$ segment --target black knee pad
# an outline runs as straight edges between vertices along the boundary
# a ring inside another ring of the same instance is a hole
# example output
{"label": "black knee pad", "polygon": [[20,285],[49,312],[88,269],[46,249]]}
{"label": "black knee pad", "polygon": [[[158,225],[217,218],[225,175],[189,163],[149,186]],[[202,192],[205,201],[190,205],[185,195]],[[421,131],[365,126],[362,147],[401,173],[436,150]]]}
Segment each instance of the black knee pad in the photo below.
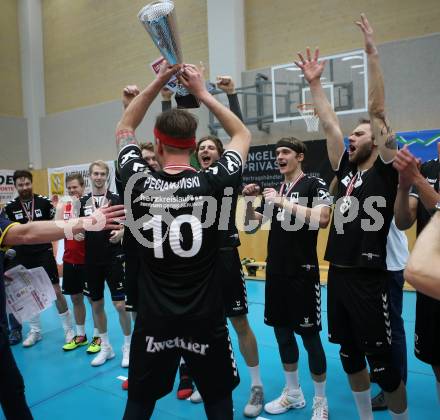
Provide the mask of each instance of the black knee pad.
{"label": "black knee pad", "polygon": [[298,362],[299,356],[299,352],[296,340],[292,329],[284,327],[274,327],[274,330],[279,349],[280,356],[282,363],[287,364],[293,364]]}
{"label": "black knee pad", "polygon": [[340,353],[339,351],[340,357],[344,371],[348,374],[353,374],[361,371],[366,368],[365,358],[362,352],[354,348],[347,347],[341,346]]}
{"label": "black knee pad", "polygon": [[390,393],[395,391],[399,386],[402,380],[400,373],[391,363],[391,354],[371,354],[367,356],[370,367],[370,369],[378,385],[386,392]]}

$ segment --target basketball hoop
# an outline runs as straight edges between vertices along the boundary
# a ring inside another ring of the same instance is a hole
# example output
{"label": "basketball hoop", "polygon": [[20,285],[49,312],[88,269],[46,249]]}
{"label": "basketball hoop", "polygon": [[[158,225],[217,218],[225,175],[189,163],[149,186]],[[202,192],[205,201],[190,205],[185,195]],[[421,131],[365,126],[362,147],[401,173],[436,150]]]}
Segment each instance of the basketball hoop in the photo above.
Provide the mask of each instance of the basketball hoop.
{"label": "basketball hoop", "polygon": [[299,104],[297,107],[298,110],[305,122],[307,126],[307,132],[318,132],[319,130],[319,118],[317,114],[316,110],[313,104],[307,103],[303,103],[305,104]]}

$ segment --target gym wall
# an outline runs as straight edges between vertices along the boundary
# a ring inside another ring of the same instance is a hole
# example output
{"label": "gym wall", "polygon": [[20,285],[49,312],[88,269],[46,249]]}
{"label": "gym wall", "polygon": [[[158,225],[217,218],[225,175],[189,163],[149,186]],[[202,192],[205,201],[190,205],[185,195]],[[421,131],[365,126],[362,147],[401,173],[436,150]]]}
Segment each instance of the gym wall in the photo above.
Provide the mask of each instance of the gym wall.
{"label": "gym wall", "polygon": [[23,116],[22,101],[20,54],[17,0],[2,0],[1,4],[0,23],[0,93],[0,116],[13,116],[18,117]]}
{"label": "gym wall", "polygon": [[376,40],[381,43],[422,36],[439,31],[440,11],[438,0],[388,0],[384,1],[374,0],[330,0],[278,0],[274,1],[260,0],[245,0],[247,70],[291,62],[297,51],[303,50],[308,46],[312,47],[319,46],[323,54],[327,55],[357,49],[361,46],[359,30],[353,22],[358,19],[361,12],[365,12],[374,26]]}
{"label": "gym wall", "polygon": [[17,0],[4,0],[1,2],[0,25],[0,116],[0,146],[2,151],[0,154],[0,168],[11,169],[25,165],[26,167],[29,160],[27,140],[27,126],[26,121],[23,117],[21,78],[20,55]]}
{"label": "gym wall", "polygon": [[[142,87],[154,79],[149,64],[160,55],[147,33],[137,19],[137,13],[149,1],[141,0],[107,0],[103,1],[89,0],[62,1],[58,0],[43,0],[43,29],[46,99],[46,113],[50,114],[119,99],[122,87],[128,84],[137,84]],[[207,17],[206,0],[175,0],[184,59],[188,62],[208,62]]]}

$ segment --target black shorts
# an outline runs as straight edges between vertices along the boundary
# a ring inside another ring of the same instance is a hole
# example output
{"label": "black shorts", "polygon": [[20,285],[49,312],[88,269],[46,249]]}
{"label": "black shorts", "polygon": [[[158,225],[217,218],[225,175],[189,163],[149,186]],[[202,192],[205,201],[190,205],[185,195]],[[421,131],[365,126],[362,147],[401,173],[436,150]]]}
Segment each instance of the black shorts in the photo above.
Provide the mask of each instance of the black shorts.
{"label": "black shorts", "polygon": [[62,285],[61,289],[63,294],[67,295],[71,295],[82,294],[83,292],[86,277],[85,264],[73,264],[64,262],[63,267],[63,274]]}
{"label": "black shorts", "polygon": [[94,301],[100,301],[104,296],[104,287],[106,281],[110,290],[112,301],[125,301],[124,280],[124,276],[123,255],[116,257],[114,257],[110,263],[106,265],[100,265],[86,264],[86,281],[84,285],[83,293]]}
{"label": "black shorts", "polygon": [[[188,365],[195,383],[205,402],[215,402],[228,396],[239,383],[239,375],[228,332],[224,318],[212,324],[210,328],[196,328],[194,333],[188,334],[182,330],[180,335],[178,326],[174,326],[156,334],[151,331],[157,331],[151,319],[144,321],[139,315],[136,320],[131,343],[130,353],[129,382],[128,399],[135,401],[142,402],[146,399],[153,400],[159,399],[172,391],[181,356]],[[180,321],[176,320],[176,324]]]}
{"label": "black shorts", "polygon": [[126,295],[125,298],[125,307],[126,311],[133,312],[137,312],[138,298],[139,293],[137,280],[140,266],[139,260],[136,254],[131,254],[126,253],[125,266],[125,283],[124,281]]}
{"label": "black shorts", "polygon": [[429,297],[421,293],[417,292],[416,312],[415,333],[415,354],[418,359],[428,364],[435,366],[440,366],[440,301]]}
{"label": "black shorts", "polygon": [[319,269],[315,266],[299,266],[294,276],[290,275],[281,275],[273,273],[269,270],[266,277],[265,294],[265,305],[264,322],[268,325],[276,327],[288,327],[293,329],[297,334],[303,335],[315,334],[322,330],[321,319],[321,291],[319,275]]}
{"label": "black shorts", "polygon": [[224,297],[225,313],[227,317],[233,317],[248,314],[248,309],[247,296],[245,280],[239,255],[237,248],[231,248],[229,249],[221,249],[219,255],[219,263],[220,265],[219,274],[224,285]]}
{"label": "black shorts", "polygon": [[328,275],[328,305],[327,303],[329,341],[343,345],[351,345],[355,344],[365,353],[379,353],[391,351],[391,325],[389,309],[388,286],[388,274],[385,270],[365,268],[342,268],[330,265]]}
{"label": "black shorts", "polygon": [[59,280],[58,269],[56,261],[51,249],[35,255],[28,255],[24,256],[20,255],[17,259],[17,263],[23,265],[26,269],[30,269],[39,267],[43,267],[51,281],[52,284],[59,284]]}

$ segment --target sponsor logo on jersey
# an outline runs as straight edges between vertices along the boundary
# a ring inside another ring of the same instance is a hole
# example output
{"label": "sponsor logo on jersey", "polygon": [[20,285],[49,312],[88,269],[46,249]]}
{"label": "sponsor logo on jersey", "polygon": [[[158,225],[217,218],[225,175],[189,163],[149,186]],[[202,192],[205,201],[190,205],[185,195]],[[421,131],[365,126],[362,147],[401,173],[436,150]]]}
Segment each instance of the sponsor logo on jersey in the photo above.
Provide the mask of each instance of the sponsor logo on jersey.
{"label": "sponsor logo on jersey", "polygon": [[14,213],[15,220],[22,220],[23,218],[23,214],[21,210],[20,211],[16,211],[12,212]]}
{"label": "sponsor logo on jersey", "polygon": [[366,256],[369,261],[372,261],[374,257],[375,258],[379,258],[380,256],[381,255],[377,254],[369,252],[370,253],[362,253],[362,256]]}
{"label": "sponsor logo on jersey", "polygon": [[304,328],[309,328],[313,326],[314,324],[315,323],[310,323],[309,321],[309,317],[304,317],[304,323],[300,324],[300,326]]}
{"label": "sponsor logo on jersey", "polygon": [[191,341],[188,341],[184,338],[177,337],[170,339],[162,341],[155,341],[155,338],[151,336],[146,336],[146,344],[147,342],[146,352],[151,353],[157,353],[161,351],[165,351],[169,349],[180,348],[187,351],[205,356],[209,347],[209,344],[204,344]]}
{"label": "sponsor logo on jersey", "polygon": [[35,212],[35,216],[38,217],[42,217],[42,214],[41,209],[36,209]]}
{"label": "sponsor logo on jersey", "polygon": [[288,198],[290,202],[294,203],[298,203],[299,199],[299,192],[292,192],[289,198]]}
{"label": "sponsor logo on jersey", "polygon": [[328,191],[324,189],[319,189],[318,192],[318,196],[320,200],[326,200],[324,201],[330,200],[330,195]]}
{"label": "sponsor logo on jersey", "polygon": [[231,175],[239,171],[242,167],[240,159],[238,156],[232,153],[228,153],[226,152],[223,156],[225,159],[225,163],[224,165],[222,161],[217,162],[222,165],[225,168],[229,175]]}
{"label": "sponsor logo on jersey", "polygon": [[120,158],[119,166],[122,168],[123,167],[124,167],[127,162],[134,159],[140,158],[138,150],[131,149]]}

